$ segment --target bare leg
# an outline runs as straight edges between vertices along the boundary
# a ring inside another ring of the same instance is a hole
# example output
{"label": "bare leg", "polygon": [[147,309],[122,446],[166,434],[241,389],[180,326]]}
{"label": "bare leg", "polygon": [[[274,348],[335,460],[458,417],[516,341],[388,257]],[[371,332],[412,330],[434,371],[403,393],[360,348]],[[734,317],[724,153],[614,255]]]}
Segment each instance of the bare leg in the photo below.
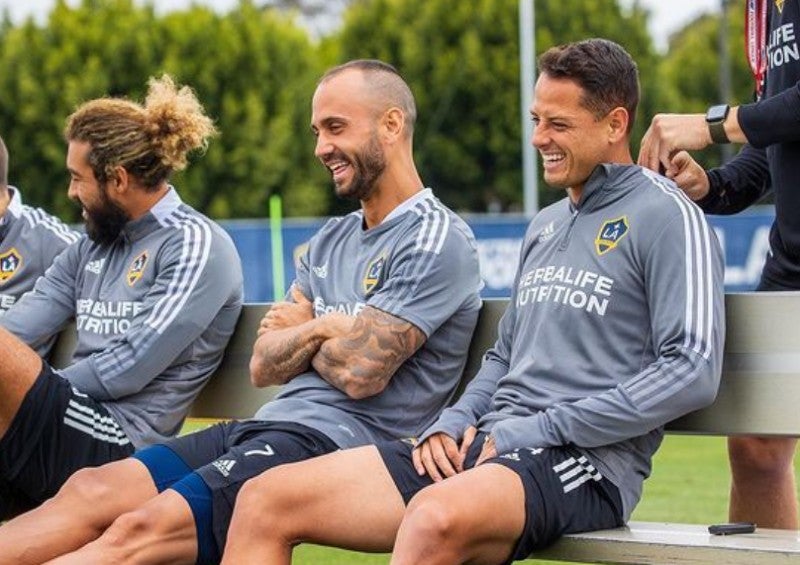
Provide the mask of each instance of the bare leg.
{"label": "bare leg", "polygon": [[39,507],[8,522],[0,528],[0,565],[16,565],[40,563],[81,547],[99,536],[119,515],[136,507],[158,493],[146,468],[136,459],[127,459],[99,467],[80,470],[69,479],[55,496]]}
{"label": "bare leg", "polygon": [[480,466],[423,489],[411,500],[399,530],[391,563],[395,565],[417,564],[424,563],[428,565],[460,563],[501,563],[509,558],[525,525],[525,496],[522,483],[518,475],[506,467],[489,463]]}
{"label": "bare leg", "polygon": [[174,564],[184,563],[191,564],[197,560],[197,541],[195,525],[192,511],[185,499],[175,491],[168,489],[138,508],[119,517],[98,539],[75,552],[64,556],[50,563],[61,565],[72,564],[76,565],[110,563],[143,564],[167,563]]}
{"label": "bare leg", "polygon": [[0,328],[0,349],[3,353],[3,361],[0,365],[0,437],[4,436],[17,413],[25,396],[32,386],[42,369],[42,360],[35,352],[4,328]]}
{"label": "bare leg", "polygon": [[233,565],[290,563],[293,545],[306,541],[364,551],[390,551],[404,511],[404,503],[376,448],[369,446],[329,454],[298,463],[277,467],[245,483],[237,499],[222,563]]}
{"label": "bare leg", "polygon": [[732,480],[729,516],[732,521],[751,521],[762,527],[786,529],[798,529],[798,510],[793,461],[797,439],[791,438],[737,437],[728,440]]}

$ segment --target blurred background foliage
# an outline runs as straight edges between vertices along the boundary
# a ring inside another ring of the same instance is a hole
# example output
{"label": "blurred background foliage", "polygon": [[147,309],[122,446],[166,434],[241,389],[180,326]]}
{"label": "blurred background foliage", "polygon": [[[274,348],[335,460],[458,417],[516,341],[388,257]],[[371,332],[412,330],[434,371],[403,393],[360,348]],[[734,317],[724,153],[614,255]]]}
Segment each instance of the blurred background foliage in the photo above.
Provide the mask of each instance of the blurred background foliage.
{"label": "blurred background foliage", "polygon": [[[221,131],[204,155],[195,155],[188,170],[172,179],[187,202],[214,218],[266,217],[269,195],[282,195],[285,216],[336,215],[354,206],[334,199],[327,172],[315,161],[309,125],[310,101],[317,78],[329,66],[352,58],[377,57],[396,65],[415,91],[419,112],[414,151],[423,178],[448,205],[461,212],[518,211],[522,209],[521,151],[520,114],[518,0],[356,0],[322,3],[311,0],[241,0],[234,10],[221,14],[200,6],[160,15],[149,5],[126,0],[84,0],[75,8],[59,0],[45,22],[13,24],[6,15],[0,23],[0,131],[11,152],[10,182],[23,189],[26,202],[44,207],[70,221],[78,220],[78,210],[66,197],[65,145],[62,132],[65,118],[84,100],[106,95],[142,99],[148,77],[168,73],[194,88]],[[537,54],[553,45],[590,37],[605,37],[621,43],[639,63],[643,96],[633,136],[634,155],[645,128],[656,111],[699,112],[719,100],[720,15],[699,17],[673,36],[665,54],[656,50],[647,29],[648,13],[635,2],[626,9],[616,0],[565,0],[535,3]],[[753,83],[743,57],[743,0],[731,0],[728,36],[732,67],[732,102],[750,100]],[[563,192],[548,190],[540,179],[540,207],[563,197]],[[699,155],[707,166],[719,163],[720,155],[713,149]],[[309,16],[336,25],[308,26]]]}

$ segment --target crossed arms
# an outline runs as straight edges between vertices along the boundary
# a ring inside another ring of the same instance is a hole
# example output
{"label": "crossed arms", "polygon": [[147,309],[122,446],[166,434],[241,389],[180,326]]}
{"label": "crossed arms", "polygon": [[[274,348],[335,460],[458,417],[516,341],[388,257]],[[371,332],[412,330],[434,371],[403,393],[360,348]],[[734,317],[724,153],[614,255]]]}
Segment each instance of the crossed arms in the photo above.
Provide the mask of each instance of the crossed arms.
{"label": "crossed arms", "polygon": [[382,392],[399,366],[419,349],[425,341],[426,335],[412,323],[367,305],[356,317],[334,312],[314,317],[312,304],[294,285],[291,290],[292,301],[277,302],[262,319],[250,363],[251,382],[259,387],[286,383],[296,376],[313,368],[325,381],[354,399],[366,398]]}

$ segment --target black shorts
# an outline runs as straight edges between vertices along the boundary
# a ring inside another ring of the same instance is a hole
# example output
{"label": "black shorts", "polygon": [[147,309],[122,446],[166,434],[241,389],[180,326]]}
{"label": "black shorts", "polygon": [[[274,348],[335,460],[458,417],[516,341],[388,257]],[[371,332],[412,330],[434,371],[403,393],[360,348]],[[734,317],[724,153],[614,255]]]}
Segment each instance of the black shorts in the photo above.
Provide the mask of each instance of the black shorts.
{"label": "black shorts", "polygon": [[167,443],[137,452],[134,456],[147,466],[159,491],[170,487],[186,499],[193,513],[198,539],[198,563],[214,563],[220,560],[237,495],[244,482],[275,466],[300,461],[335,451],[339,447],[325,435],[309,427],[289,422],[246,421],[217,424],[205,430],[174,439]]}
{"label": "black shorts", "polygon": [[67,380],[54,373],[47,364],[43,364],[42,371],[25,397],[7,432],[0,441],[0,518],[5,519],[36,506],[56,493],[71,474],[84,467],[97,466],[129,456],[135,450],[119,424],[101,404],[73,388]]}
{"label": "black shorts", "polygon": [[[515,472],[521,479],[525,494],[525,526],[508,562],[527,558],[531,551],[548,546],[566,534],[623,526],[621,499],[617,487],[606,479],[576,450],[566,447],[517,449],[486,461],[504,466]],[[434,483],[428,475],[419,476],[414,469],[411,455],[413,448],[407,441],[378,444],[378,450],[406,505],[417,492]],[[485,434],[479,433],[470,447],[465,460],[465,468],[473,467],[483,445]]]}

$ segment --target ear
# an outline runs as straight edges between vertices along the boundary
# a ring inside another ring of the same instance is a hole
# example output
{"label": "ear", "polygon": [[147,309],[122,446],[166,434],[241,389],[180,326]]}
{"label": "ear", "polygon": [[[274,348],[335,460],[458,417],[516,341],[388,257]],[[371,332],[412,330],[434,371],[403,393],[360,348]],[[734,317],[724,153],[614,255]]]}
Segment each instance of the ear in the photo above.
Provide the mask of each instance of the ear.
{"label": "ear", "polygon": [[624,139],[628,134],[627,130],[630,117],[627,110],[622,107],[616,107],[607,116],[608,121],[609,141],[611,143],[616,143]]}
{"label": "ear", "polygon": [[388,141],[392,142],[401,137],[405,129],[405,115],[398,107],[392,107],[384,113],[381,119],[381,127]]}
{"label": "ear", "polygon": [[113,178],[109,178],[108,185],[109,190],[112,190],[116,196],[121,196],[129,190],[130,186],[130,177],[126,169],[123,166],[119,165],[113,168]]}

